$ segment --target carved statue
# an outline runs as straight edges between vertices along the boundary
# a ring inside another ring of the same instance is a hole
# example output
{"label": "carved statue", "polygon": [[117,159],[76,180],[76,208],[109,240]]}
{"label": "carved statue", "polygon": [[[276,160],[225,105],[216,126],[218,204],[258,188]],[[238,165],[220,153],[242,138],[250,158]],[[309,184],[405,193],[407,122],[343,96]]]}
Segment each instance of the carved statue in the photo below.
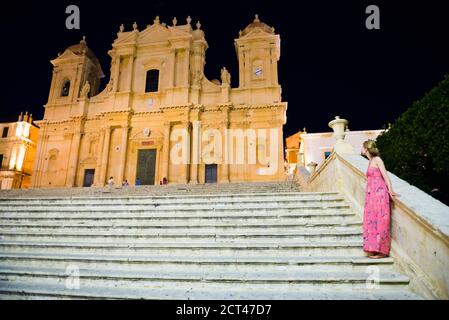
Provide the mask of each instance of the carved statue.
{"label": "carved statue", "polygon": [[83,87],[81,92],[81,96],[87,98],[90,92],[90,85],[89,81],[86,81]]}
{"label": "carved statue", "polygon": [[221,70],[221,76],[222,84],[230,84],[231,80],[231,76],[230,74],[224,66]]}

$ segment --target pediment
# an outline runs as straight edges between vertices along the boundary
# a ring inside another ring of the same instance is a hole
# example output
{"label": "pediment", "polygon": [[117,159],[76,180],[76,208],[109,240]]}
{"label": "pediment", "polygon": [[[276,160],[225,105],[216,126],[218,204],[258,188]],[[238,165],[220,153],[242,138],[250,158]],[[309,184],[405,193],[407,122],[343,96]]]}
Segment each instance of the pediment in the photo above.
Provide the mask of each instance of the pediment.
{"label": "pediment", "polygon": [[[144,128],[136,132],[131,136],[130,135],[130,140],[140,140],[144,139],[156,141],[157,141],[164,137],[163,136],[161,133],[156,130],[154,130],[150,127],[146,128]],[[144,129],[148,129],[149,131],[150,132],[145,132],[146,130]]]}
{"label": "pediment", "polygon": [[65,52],[56,58],[50,61],[53,63],[53,64],[61,60],[70,59],[75,59],[80,57],[76,55],[76,54],[69,50],[66,50]]}
{"label": "pediment", "polygon": [[170,38],[171,34],[170,30],[163,26],[159,24],[153,24],[139,34],[138,41],[139,44],[144,44],[151,43],[168,41],[168,38]]}
{"label": "pediment", "polygon": [[97,158],[92,156],[88,156],[90,157],[84,158],[84,159],[80,161],[80,165],[81,164],[96,163],[97,162]]}
{"label": "pediment", "polygon": [[131,32],[126,32],[118,33],[118,37],[114,42],[114,44],[121,44],[128,43],[132,43],[135,41],[136,37],[136,32],[138,31],[133,31]]}
{"label": "pediment", "polygon": [[256,38],[263,36],[275,36],[272,34],[267,32],[260,28],[255,28],[253,29],[245,35],[239,38],[239,39],[243,39]]}

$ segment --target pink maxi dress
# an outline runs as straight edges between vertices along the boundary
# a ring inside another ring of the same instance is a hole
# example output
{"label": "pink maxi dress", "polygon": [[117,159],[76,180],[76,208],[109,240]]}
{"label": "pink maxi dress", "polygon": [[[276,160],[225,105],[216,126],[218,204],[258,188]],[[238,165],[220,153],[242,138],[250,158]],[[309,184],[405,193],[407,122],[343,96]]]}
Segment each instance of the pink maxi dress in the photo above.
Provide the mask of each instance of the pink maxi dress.
{"label": "pink maxi dress", "polygon": [[366,173],[367,181],[365,203],[364,209],[363,232],[363,250],[366,252],[377,252],[385,255],[389,255],[391,239],[390,230],[390,200],[387,186],[382,176],[380,169],[376,167],[371,167],[371,160]]}

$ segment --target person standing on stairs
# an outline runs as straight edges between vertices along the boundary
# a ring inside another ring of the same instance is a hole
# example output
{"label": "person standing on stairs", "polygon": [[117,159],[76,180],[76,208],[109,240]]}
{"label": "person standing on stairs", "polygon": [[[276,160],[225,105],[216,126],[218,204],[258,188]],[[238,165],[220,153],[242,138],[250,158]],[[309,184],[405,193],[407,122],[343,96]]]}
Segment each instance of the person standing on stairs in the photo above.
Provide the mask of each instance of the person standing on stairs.
{"label": "person standing on stairs", "polygon": [[390,228],[391,215],[390,204],[390,200],[399,195],[393,192],[392,186],[383,162],[379,156],[379,152],[374,140],[368,140],[363,143],[362,152],[369,160],[369,164],[366,174],[367,178],[367,182],[365,194],[365,200],[363,226],[363,250],[367,253],[368,257],[375,259],[388,257],[390,250],[391,239]]}

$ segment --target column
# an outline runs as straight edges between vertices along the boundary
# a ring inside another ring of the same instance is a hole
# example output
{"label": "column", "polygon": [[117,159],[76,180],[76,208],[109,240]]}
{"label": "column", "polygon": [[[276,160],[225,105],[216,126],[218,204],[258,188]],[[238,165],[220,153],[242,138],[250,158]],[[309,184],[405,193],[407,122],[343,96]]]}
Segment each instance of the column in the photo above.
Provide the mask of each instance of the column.
{"label": "column", "polygon": [[183,86],[187,87],[188,85],[189,87],[189,75],[190,71],[189,70],[189,66],[190,54],[189,49],[185,48],[182,52],[183,52],[183,70],[184,74],[183,79]]}
{"label": "column", "polygon": [[190,164],[190,158],[191,154],[190,149],[190,143],[191,125],[189,121],[185,121],[181,124],[183,124],[183,130],[185,130],[185,132],[183,136],[185,140],[182,145],[183,151],[183,165],[184,169],[183,170],[181,182],[186,184],[189,182]]}
{"label": "column", "polygon": [[168,180],[169,176],[169,163],[170,143],[171,123],[168,121],[164,123],[164,134],[163,155],[163,160],[162,166],[163,168],[162,173],[162,177],[161,181],[164,177]]}
{"label": "column", "polygon": [[221,174],[221,178],[219,182],[225,183],[229,183],[229,160],[230,162],[229,155],[229,139],[228,134],[229,122],[226,120],[221,123],[221,129],[223,133],[224,141],[223,145],[222,146],[224,149],[222,153]]}
{"label": "column", "polygon": [[100,140],[98,146],[99,151],[97,155],[97,164],[95,170],[94,181],[94,185],[96,186],[100,186],[100,181],[101,181],[100,177],[101,171],[101,162],[103,149],[104,139],[104,129],[100,134]]}
{"label": "column", "polygon": [[32,181],[31,184],[33,188],[37,188],[40,184],[43,169],[44,159],[44,151],[46,146],[47,138],[46,139],[47,126],[43,124],[42,124],[39,132],[39,136],[37,144],[37,147],[35,155],[36,155],[33,167],[32,177]]}
{"label": "column", "polygon": [[114,73],[113,84],[113,92],[117,92],[118,90],[119,77],[120,67],[120,56],[117,56],[115,59]]}
{"label": "column", "polygon": [[[122,151],[120,161],[120,171],[118,179],[117,177],[117,182],[118,184],[122,182],[125,178],[124,176],[126,165],[127,148],[128,138],[129,128],[129,126],[122,127],[122,132],[121,151]],[[127,180],[129,180],[128,177]]]}
{"label": "column", "polygon": [[130,59],[129,68],[130,68],[129,73],[129,78],[128,91],[131,92],[133,91],[133,86],[134,68],[135,56],[136,55],[132,54],[129,59]]}
{"label": "column", "polygon": [[34,161],[32,170],[31,181],[31,187],[33,188],[37,186],[38,184],[38,180],[37,178],[39,174],[40,168],[42,148],[43,148],[43,142],[42,135],[39,135],[37,146],[36,148]]}
{"label": "column", "polygon": [[104,185],[107,178],[106,176],[107,172],[109,153],[110,145],[110,141],[112,128],[109,125],[105,130],[104,142],[103,147],[101,163],[101,171],[99,183],[100,185]]}
{"label": "column", "polygon": [[76,186],[76,174],[78,165],[79,157],[79,153],[81,138],[81,132],[75,132],[72,138],[72,145],[70,155],[68,171],[66,182],[66,187],[72,187]]}
{"label": "column", "polygon": [[192,121],[192,155],[190,169],[190,179],[189,183],[192,184],[198,184],[198,169],[200,154],[200,134],[201,122],[199,121]]}
{"label": "column", "polygon": [[171,49],[170,54],[170,75],[171,79],[170,83],[170,87],[175,87],[176,83],[175,83],[176,65],[176,49]]}

